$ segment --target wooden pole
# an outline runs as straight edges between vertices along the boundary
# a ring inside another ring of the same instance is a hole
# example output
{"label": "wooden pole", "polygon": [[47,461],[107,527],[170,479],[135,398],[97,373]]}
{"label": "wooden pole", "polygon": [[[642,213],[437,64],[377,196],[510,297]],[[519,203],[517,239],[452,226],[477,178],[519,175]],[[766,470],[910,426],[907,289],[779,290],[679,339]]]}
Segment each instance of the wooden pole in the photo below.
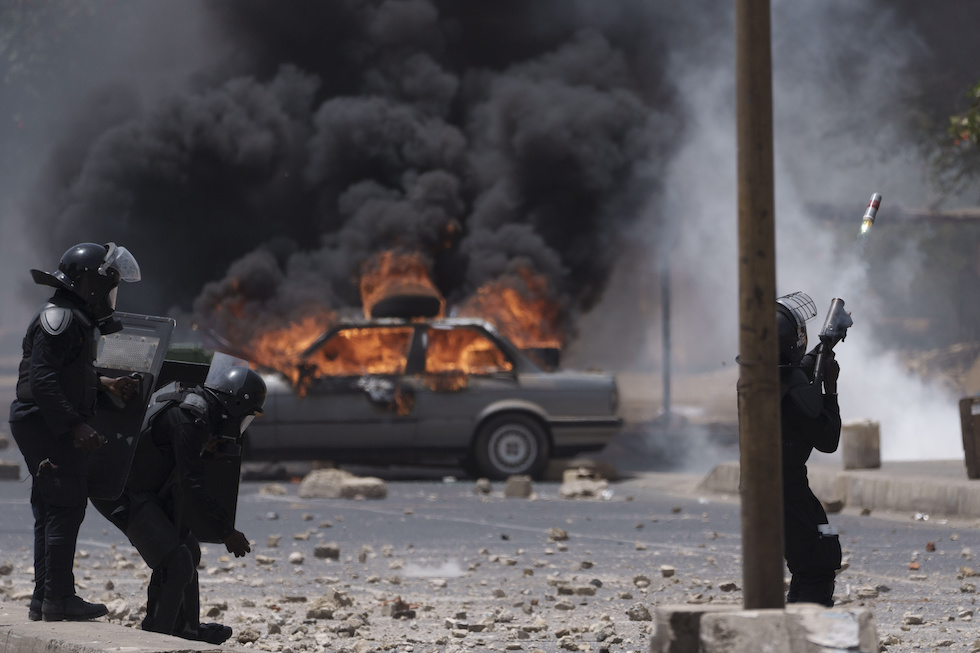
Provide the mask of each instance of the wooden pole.
{"label": "wooden pole", "polygon": [[738,193],[740,373],[738,396],[740,447],[744,609],[779,609],[783,607],[783,512],[777,330],[775,303],[775,246],[770,9],[769,0],[736,0],[736,88]]}

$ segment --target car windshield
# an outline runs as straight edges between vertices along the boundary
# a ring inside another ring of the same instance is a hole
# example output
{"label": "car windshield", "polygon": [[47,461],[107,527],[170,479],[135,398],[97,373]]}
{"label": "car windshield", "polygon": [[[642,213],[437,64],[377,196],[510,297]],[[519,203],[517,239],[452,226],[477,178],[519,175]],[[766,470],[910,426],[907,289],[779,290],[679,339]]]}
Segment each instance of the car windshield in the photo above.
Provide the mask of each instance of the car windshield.
{"label": "car windshield", "polygon": [[358,328],[342,329],[332,336],[319,348],[308,357],[307,361],[316,377],[327,376],[357,376],[367,374],[396,375],[404,373],[413,332],[412,327],[380,327],[378,328]]}
{"label": "car windshield", "polygon": [[514,365],[491,340],[476,330],[467,328],[447,329],[429,328],[425,372],[433,374],[459,372],[470,374],[488,374],[511,371]]}

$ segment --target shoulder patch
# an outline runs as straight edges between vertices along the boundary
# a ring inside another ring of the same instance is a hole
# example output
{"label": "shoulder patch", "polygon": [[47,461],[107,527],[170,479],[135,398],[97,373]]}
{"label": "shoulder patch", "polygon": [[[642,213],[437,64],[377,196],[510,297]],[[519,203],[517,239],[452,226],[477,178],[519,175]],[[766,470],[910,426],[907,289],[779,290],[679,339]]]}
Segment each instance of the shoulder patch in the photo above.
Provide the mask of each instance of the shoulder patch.
{"label": "shoulder patch", "polygon": [[41,310],[39,318],[40,324],[46,333],[55,336],[59,335],[65,331],[71,323],[73,314],[71,309],[56,306],[49,304]]}
{"label": "shoulder patch", "polygon": [[208,405],[206,400],[202,397],[190,391],[184,398],[180,405],[183,408],[188,410],[199,418],[202,418],[206,416],[208,411]]}

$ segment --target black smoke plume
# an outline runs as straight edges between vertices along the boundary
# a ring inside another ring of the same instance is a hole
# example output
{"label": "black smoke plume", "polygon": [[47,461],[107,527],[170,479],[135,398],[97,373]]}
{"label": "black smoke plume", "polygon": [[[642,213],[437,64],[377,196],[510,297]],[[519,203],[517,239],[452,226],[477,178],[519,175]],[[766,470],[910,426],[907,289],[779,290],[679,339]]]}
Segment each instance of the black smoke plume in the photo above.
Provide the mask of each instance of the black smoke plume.
{"label": "black smoke plume", "polygon": [[463,301],[485,283],[526,272],[545,276],[552,301],[561,301],[563,326],[573,330],[575,315],[597,302],[615,261],[617,241],[659,190],[660,163],[666,160],[677,138],[658,16],[638,1],[603,9],[557,1],[464,3],[429,0],[347,0],[325,3],[273,3],[257,0],[218,1],[206,4],[213,26],[231,46],[226,56],[195,77],[195,87],[147,108],[128,101],[125,92],[104,92],[84,114],[102,118],[76,137],[75,157],[64,158],[46,177],[49,187],[35,204],[36,226],[58,236],[53,256],[77,240],[114,240],[138,254],[146,281],[129,305],[143,311],[180,313],[220,336],[243,338],[242,323],[265,328],[323,310],[358,306],[358,271],[371,256],[390,249],[423,255],[435,283],[450,303]]}

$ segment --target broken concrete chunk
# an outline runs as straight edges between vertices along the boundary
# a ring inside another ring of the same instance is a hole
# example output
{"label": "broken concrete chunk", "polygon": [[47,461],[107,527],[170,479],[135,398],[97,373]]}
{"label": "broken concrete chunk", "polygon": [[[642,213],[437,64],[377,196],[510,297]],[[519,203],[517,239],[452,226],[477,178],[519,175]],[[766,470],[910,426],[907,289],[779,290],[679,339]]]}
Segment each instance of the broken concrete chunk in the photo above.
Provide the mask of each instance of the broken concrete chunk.
{"label": "broken concrete chunk", "polygon": [[374,477],[358,477],[343,470],[333,469],[323,469],[310,472],[301,482],[298,494],[302,498],[384,499],[387,495],[387,485],[382,479]]}
{"label": "broken concrete chunk", "polygon": [[524,475],[515,475],[507,478],[505,482],[504,493],[505,498],[527,498],[531,496],[532,492],[532,484],[530,476]]}

